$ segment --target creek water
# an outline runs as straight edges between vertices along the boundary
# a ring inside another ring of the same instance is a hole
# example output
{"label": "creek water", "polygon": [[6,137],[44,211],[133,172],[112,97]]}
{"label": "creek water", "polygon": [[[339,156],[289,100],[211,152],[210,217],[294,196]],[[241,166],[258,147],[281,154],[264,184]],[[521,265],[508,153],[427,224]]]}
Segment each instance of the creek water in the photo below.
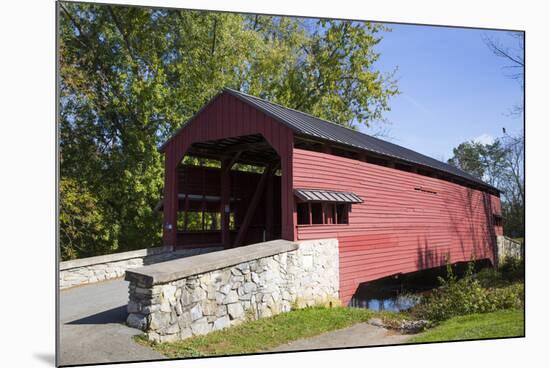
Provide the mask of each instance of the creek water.
{"label": "creek water", "polygon": [[[439,267],[407,274],[401,274],[388,277],[370,282],[360,284],[349,304],[350,307],[365,308],[378,311],[395,311],[393,312],[405,311],[413,307],[421,301],[423,295],[429,294],[431,290],[440,286],[438,276],[444,277],[446,274],[446,267]],[[459,263],[453,266],[454,273],[459,277],[465,272],[466,263]],[[479,266],[484,267],[481,263]]]}
{"label": "creek water", "polygon": [[408,310],[413,307],[421,301],[422,294],[438,285],[432,285],[421,287],[417,285],[414,287],[407,287],[398,279],[393,279],[387,278],[379,281],[361,284],[352,298],[350,302],[350,307],[365,308],[378,311],[392,311],[396,312]]}

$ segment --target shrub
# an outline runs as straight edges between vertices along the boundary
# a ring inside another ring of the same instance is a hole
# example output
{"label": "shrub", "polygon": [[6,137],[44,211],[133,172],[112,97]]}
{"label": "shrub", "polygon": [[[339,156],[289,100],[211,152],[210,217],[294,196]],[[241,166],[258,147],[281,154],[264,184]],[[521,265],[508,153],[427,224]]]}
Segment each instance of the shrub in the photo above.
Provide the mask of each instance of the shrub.
{"label": "shrub", "polygon": [[480,282],[482,286],[487,288],[490,287],[502,287],[510,284],[508,281],[503,279],[502,273],[496,269],[491,267],[487,267],[482,269],[475,274],[476,279]]}
{"label": "shrub", "polygon": [[447,276],[439,279],[441,286],[425,297],[420,304],[413,308],[412,313],[417,317],[437,322],[456,316],[465,315],[475,313],[483,313],[495,311],[500,309],[517,308],[522,307],[524,289],[521,283],[499,288],[484,288],[482,284],[474,274],[474,263],[470,262],[464,276],[459,280],[448,263],[447,268]]}
{"label": "shrub", "polygon": [[500,268],[500,272],[502,273],[503,278],[509,281],[513,281],[525,278],[524,277],[524,260],[512,257],[506,257],[503,262]]}
{"label": "shrub", "polygon": [[475,278],[478,279],[483,287],[503,287],[519,281],[523,281],[524,277],[524,261],[514,258],[506,258],[500,268],[498,269],[488,267],[481,270],[475,274]]}

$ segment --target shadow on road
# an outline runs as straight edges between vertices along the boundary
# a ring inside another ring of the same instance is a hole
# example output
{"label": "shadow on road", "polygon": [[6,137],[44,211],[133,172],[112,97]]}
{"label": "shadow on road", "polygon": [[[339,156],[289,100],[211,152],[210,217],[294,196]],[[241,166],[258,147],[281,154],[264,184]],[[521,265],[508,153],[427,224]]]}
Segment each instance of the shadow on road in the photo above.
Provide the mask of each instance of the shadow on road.
{"label": "shadow on road", "polygon": [[103,311],[89,316],[72,321],[65,324],[74,325],[98,324],[119,323],[125,323],[127,316],[127,305],[123,305],[118,307]]}

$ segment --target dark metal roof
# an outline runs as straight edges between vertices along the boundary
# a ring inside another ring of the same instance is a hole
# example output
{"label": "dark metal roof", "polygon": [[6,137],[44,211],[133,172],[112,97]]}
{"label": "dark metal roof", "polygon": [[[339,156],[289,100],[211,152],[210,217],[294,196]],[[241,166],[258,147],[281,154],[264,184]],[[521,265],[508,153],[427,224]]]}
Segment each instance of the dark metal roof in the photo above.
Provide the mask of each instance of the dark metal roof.
{"label": "dark metal roof", "polygon": [[401,146],[376,138],[352,129],[312,116],[308,114],[279,105],[226,87],[224,91],[238,98],[242,101],[258,109],[287,126],[295,132],[302,135],[342,144],[360,149],[383,156],[438,170],[497,191],[498,189],[484,182],[478,178],[455,167]]}
{"label": "dark metal roof", "polygon": [[348,203],[363,203],[362,199],[354,193],[350,192],[331,191],[325,190],[299,189],[294,189],[294,193],[300,200],[308,202],[325,202]]}

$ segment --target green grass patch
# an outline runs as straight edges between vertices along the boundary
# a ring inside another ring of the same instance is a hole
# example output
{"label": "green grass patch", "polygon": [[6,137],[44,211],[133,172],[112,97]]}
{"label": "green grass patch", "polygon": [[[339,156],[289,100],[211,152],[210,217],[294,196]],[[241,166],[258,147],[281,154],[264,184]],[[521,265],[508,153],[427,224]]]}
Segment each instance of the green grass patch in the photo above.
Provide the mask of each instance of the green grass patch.
{"label": "green grass patch", "polygon": [[365,322],[374,316],[386,320],[398,320],[407,319],[407,315],[387,312],[376,312],[365,309],[340,307],[332,308],[314,307],[296,310],[269,318],[245,322],[239,325],[221,331],[217,331],[204,336],[198,336],[174,343],[156,343],[148,341],[144,336],[135,337],[137,342],[148,346],[160,353],[170,358],[174,358],[251,353],[265,351],[295,340],[315,336],[325,332],[344,328],[360,322]]}
{"label": "green grass patch", "polygon": [[496,312],[470,315],[455,317],[443,322],[438,326],[412,338],[409,342],[423,342],[446,341],[489,338],[508,337],[523,336],[524,332],[524,310],[502,310]]}

